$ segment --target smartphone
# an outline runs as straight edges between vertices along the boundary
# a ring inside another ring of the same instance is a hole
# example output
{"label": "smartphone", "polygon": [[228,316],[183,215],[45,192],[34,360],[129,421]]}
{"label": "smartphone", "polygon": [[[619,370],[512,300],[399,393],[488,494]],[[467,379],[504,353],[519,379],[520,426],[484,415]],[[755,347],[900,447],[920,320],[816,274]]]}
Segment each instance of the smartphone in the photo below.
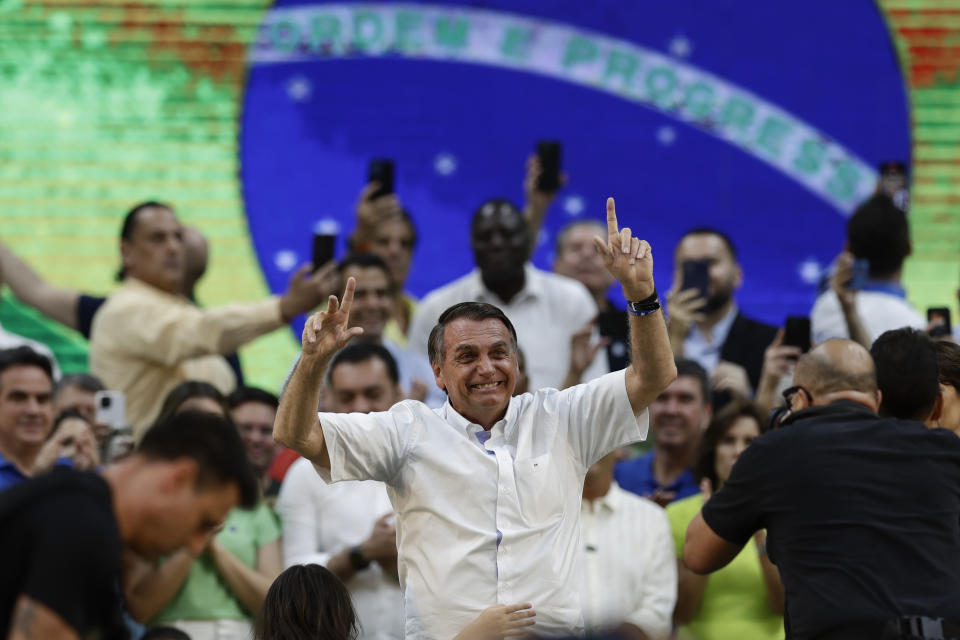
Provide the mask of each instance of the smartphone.
{"label": "smartphone", "polygon": [[337,234],[314,233],[313,240],[313,258],[312,256],[313,271],[315,271],[332,260],[334,259]]}
{"label": "smartphone", "polygon": [[381,186],[371,195],[371,199],[376,199],[380,197],[394,193],[394,183],[395,169],[394,160],[381,158],[372,160],[369,165],[368,172],[368,182],[377,182]]}
{"label": "smartphone", "polygon": [[786,319],[783,345],[789,346],[799,347],[804,353],[810,350],[811,342],[811,325],[809,317],[797,316],[788,316]]}
{"label": "smartphone", "polygon": [[697,289],[700,297],[708,299],[710,260],[686,260],[682,262],[683,277],[681,290]]}
{"label": "smartphone", "polygon": [[870,267],[868,259],[857,259],[853,261],[852,270],[852,278],[847,286],[850,290],[857,291],[861,290],[867,286],[869,278],[869,271]]}
{"label": "smartphone", "polygon": [[95,422],[99,424],[104,424],[110,427],[111,431],[115,431],[120,430],[126,427],[125,394],[120,391],[105,390],[97,392],[94,397],[96,409],[95,416]]}
{"label": "smartphone", "polygon": [[541,141],[537,143],[537,154],[541,168],[541,173],[536,186],[537,191],[552,193],[557,191],[560,187],[560,174],[561,168],[560,164],[561,144],[559,141]]}
{"label": "smartphone", "polygon": [[880,178],[878,187],[879,191],[889,196],[897,207],[906,212],[909,206],[909,191],[907,167],[906,163],[897,161],[887,161],[879,165]]}
{"label": "smartphone", "polygon": [[932,337],[939,337],[952,335],[952,330],[950,312],[949,307],[932,307],[927,309],[927,316],[928,324],[933,324],[929,332]]}

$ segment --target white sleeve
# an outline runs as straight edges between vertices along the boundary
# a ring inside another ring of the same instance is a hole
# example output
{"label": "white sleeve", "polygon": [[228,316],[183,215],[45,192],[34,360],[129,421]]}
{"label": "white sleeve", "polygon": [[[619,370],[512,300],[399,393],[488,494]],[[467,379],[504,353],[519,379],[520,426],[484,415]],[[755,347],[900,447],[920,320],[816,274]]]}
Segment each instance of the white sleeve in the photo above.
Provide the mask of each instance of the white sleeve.
{"label": "white sleeve", "polygon": [[672,627],[672,617],[677,597],[677,567],[673,539],[668,519],[663,509],[650,503],[646,527],[648,532],[645,551],[644,573],[638,581],[641,592],[638,599],[639,606],[628,616],[625,621],[638,627],[653,639],[669,637]]}
{"label": "white sleeve", "polygon": [[318,413],[331,464],[329,472],[321,475],[327,482],[337,482],[347,480],[376,480],[392,485],[402,466],[417,419],[410,405],[423,404],[413,401],[404,401],[396,405],[388,411],[365,414],[357,413],[344,414],[334,413]]}
{"label": "white sleeve", "polygon": [[835,293],[831,290],[820,295],[816,300],[810,314],[812,344],[816,345],[833,338],[849,338],[848,328]]}
{"label": "white sleeve", "polygon": [[606,374],[589,382],[571,387],[560,392],[546,390],[545,406],[549,409],[551,403],[556,403],[555,408],[560,414],[559,423],[561,430],[566,430],[565,435],[576,458],[587,468],[606,454],[620,447],[646,438],[649,420],[646,408],[638,416],[634,414],[626,389],[625,370]]}
{"label": "white sleeve", "polygon": [[318,564],[325,567],[332,553],[317,549],[317,509],[312,498],[312,485],[316,482],[322,482],[309,460],[301,459],[294,463],[284,478],[276,504],[276,510],[282,521],[282,542],[284,567],[302,564]]}

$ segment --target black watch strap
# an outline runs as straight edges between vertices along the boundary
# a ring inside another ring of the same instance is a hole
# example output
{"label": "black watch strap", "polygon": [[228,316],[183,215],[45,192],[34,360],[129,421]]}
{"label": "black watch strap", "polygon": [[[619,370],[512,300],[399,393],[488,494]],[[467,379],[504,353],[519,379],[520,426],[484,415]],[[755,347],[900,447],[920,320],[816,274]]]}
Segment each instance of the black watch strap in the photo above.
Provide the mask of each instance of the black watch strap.
{"label": "black watch strap", "polygon": [[355,546],[350,549],[349,560],[351,565],[355,570],[359,571],[367,569],[371,564],[370,560],[366,559],[360,547],[359,546]]}

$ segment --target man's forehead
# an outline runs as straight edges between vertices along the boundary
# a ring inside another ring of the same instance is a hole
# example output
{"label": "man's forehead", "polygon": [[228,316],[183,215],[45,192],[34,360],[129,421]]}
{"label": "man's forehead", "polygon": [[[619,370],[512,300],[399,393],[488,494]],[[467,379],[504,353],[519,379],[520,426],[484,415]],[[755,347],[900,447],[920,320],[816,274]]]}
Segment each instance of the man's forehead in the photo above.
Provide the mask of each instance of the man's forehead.
{"label": "man's forehead", "polygon": [[481,320],[475,320],[464,318],[458,318],[447,325],[444,331],[444,341],[449,348],[457,348],[462,345],[489,346],[499,342],[511,343],[510,334],[506,326],[500,320],[493,318],[488,318]]}
{"label": "man's forehead", "polygon": [[330,375],[330,386],[335,391],[353,390],[362,389],[378,385],[389,385],[391,382],[386,363],[378,357],[372,357],[359,362],[339,362]]}
{"label": "man's forehead", "polygon": [[701,383],[696,377],[687,375],[679,375],[659,396],[664,397],[671,395],[682,394],[695,394],[702,402]]}
{"label": "man's forehead", "polygon": [[343,270],[343,275],[344,280],[350,277],[355,278],[358,289],[363,288],[371,288],[388,285],[388,276],[381,268],[374,266],[365,267],[349,266]]}
{"label": "man's forehead", "polygon": [[684,238],[677,247],[675,255],[677,260],[719,259],[726,258],[732,260],[734,259],[723,239],[718,235],[711,233],[695,233]]}
{"label": "man's forehead", "polygon": [[175,214],[172,210],[162,206],[146,207],[139,212],[134,226],[133,233],[150,233],[158,230],[171,231],[177,231],[182,230],[182,226]]}
{"label": "man's forehead", "polygon": [[0,387],[5,391],[15,388],[38,392],[52,393],[53,383],[45,371],[40,367],[29,365],[14,365],[0,372]]}

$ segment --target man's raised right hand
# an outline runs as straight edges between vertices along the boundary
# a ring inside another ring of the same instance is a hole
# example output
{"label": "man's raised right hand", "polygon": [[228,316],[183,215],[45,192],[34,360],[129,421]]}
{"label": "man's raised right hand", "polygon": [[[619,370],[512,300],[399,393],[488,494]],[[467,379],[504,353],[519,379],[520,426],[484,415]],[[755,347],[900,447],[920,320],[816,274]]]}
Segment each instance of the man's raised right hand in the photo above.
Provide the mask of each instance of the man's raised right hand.
{"label": "man's raised right hand", "polygon": [[341,303],[334,295],[330,295],[327,309],[316,313],[309,317],[305,323],[302,338],[302,353],[304,358],[311,358],[315,357],[326,358],[330,357],[347,344],[351,338],[363,334],[363,329],[359,327],[349,327],[348,322],[356,285],[355,279],[351,277],[347,279]]}

